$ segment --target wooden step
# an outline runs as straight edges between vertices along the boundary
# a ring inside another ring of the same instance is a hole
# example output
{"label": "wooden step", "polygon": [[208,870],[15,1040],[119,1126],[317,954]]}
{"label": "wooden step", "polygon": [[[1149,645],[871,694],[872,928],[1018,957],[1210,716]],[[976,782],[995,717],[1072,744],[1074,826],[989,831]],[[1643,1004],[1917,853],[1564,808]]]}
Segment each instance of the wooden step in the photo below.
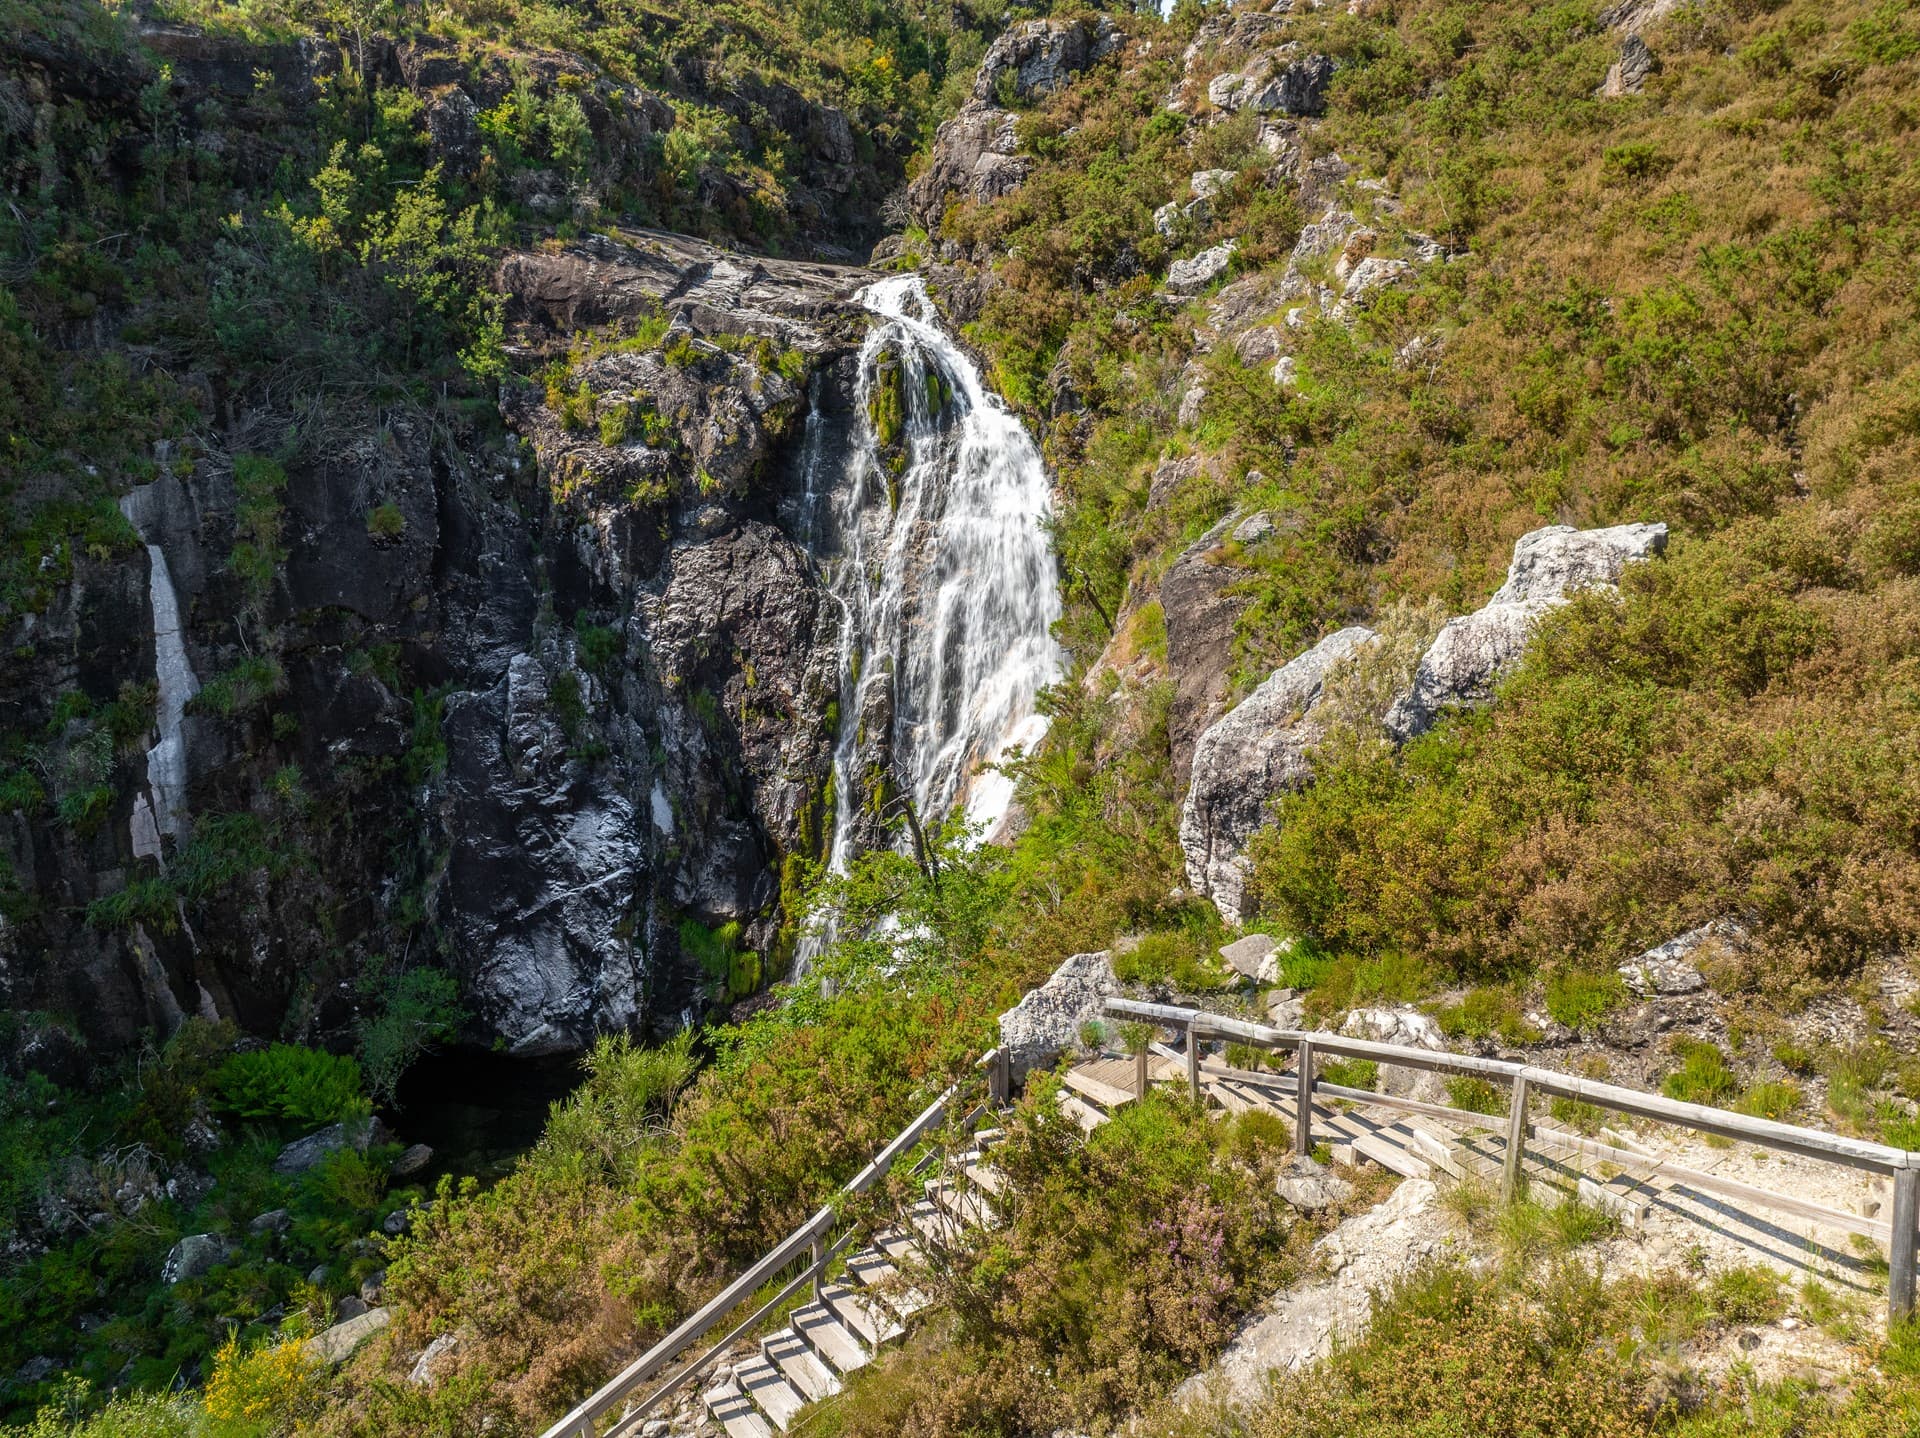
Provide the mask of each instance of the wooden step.
{"label": "wooden step", "polygon": [[871,1354],[852,1331],[826,1305],[816,1303],[795,1311],[792,1322],[793,1330],[833,1372],[843,1374],[856,1370],[871,1361]]}
{"label": "wooden step", "polygon": [[925,1255],[907,1231],[898,1227],[891,1227],[876,1233],[874,1243],[894,1264],[925,1264]]}
{"label": "wooden step", "polygon": [[1066,1085],[1084,1098],[1110,1111],[1133,1101],[1135,1096],[1131,1091],[1123,1090],[1077,1069],[1069,1069],[1063,1078]]}
{"label": "wooden step", "polygon": [[1405,1132],[1410,1139],[1413,1151],[1417,1156],[1456,1179],[1464,1178],[1467,1170],[1455,1155],[1450,1137],[1442,1138],[1421,1125],[1409,1121],[1394,1125],[1394,1133]]}
{"label": "wooden step", "polygon": [[981,1159],[964,1164],[961,1171],[966,1180],[989,1196],[999,1196],[1006,1187],[1005,1177],[987,1161]]}
{"label": "wooden step", "polygon": [[1238,1090],[1231,1087],[1222,1081],[1208,1081],[1204,1086],[1204,1091],[1213,1098],[1219,1105],[1230,1113],[1236,1115],[1250,1111],[1258,1106],[1240,1094]]}
{"label": "wooden step", "polygon": [[972,1137],[976,1146],[983,1149],[1001,1141],[1005,1136],[1005,1130],[998,1127],[992,1127],[987,1129],[977,1130]]}
{"label": "wooden step", "polygon": [[741,1390],[729,1379],[716,1384],[704,1393],[703,1402],[713,1420],[732,1438],[772,1438],[774,1430]]}
{"label": "wooden step", "polygon": [[1353,1139],[1353,1147],[1357,1153],[1404,1177],[1425,1179],[1431,1177],[1431,1166],[1423,1159],[1383,1135],[1370,1134]]}
{"label": "wooden step", "polygon": [[1102,1110],[1070,1093],[1062,1093],[1059,1102],[1061,1113],[1074,1120],[1088,1135],[1108,1120],[1108,1115]]}
{"label": "wooden step", "polygon": [[935,1249],[950,1249],[957,1245],[963,1235],[962,1226],[931,1200],[923,1199],[910,1206],[906,1215],[911,1226],[920,1238]]}
{"label": "wooden step", "polygon": [[761,1412],[784,1432],[809,1400],[789,1383],[777,1367],[763,1358],[751,1358],[735,1365],[733,1381]]}
{"label": "wooden step", "polygon": [[925,1294],[910,1284],[897,1268],[878,1250],[870,1249],[847,1260],[847,1274],[863,1289],[869,1291],[877,1302],[885,1305],[901,1318],[909,1318],[926,1307],[931,1301]]}
{"label": "wooden step", "polygon": [[926,1189],[927,1197],[966,1227],[991,1228],[999,1223],[998,1213],[980,1195],[961,1185],[943,1180],[936,1180],[928,1184]]}
{"label": "wooden step", "polygon": [[777,1367],[790,1384],[810,1401],[818,1401],[838,1393],[841,1386],[838,1378],[792,1328],[785,1328],[761,1340],[762,1355]]}
{"label": "wooden step", "polygon": [[872,1300],[843,1285],[831,1284],[822,1289],[821,1299],[843,1325],[849,1328],[870,1348],[874,1348],[901,1334],[904,1330],[896,1318]]}

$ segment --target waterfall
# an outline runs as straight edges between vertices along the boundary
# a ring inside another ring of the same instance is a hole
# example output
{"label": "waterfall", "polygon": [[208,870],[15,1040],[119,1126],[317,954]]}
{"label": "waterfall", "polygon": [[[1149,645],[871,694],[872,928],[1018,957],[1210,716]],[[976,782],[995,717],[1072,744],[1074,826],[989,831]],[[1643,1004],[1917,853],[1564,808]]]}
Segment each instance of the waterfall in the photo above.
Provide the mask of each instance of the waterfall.
{"label": "waterfall", "polygon": [[854,436],[838,456],[826,426],[810,423],[802,459],[810,537],[823,561],[827,590],[840,611],[838,727],[832,767],[834,805],[829,868],[841,873],[858,851],[881,840],[882,820],[899,807],[875,796],[907,794],[930,830],[960,803],[970,823],[990,831],[1012,798],[1009,779],[981,771],[1017,745],[1031,746],[1046,730],[1035,695],[1059,673],[1059,653],[1050,631],[1061,606],[1049,533],[1050,484],[1037,447],[1020,422],[986,386],[970,358],[946,335],[918,276],[881,280],[860,293],[861,302],[877,317],[860,351]]}
{"label": "waterfall", "polygon": [[140,534],[148,554],[150,605],[153,621],[157,689],[156,741],[147,752],[147,792],[137,796],[129,826],[135,856],[161,858],[160,835],[178,838],[185,813],[187,769],[182,723],[186,705],[200,688],[186,651],[180,606],[162,546],[147,540],[147,527],[143,522],[148,491],[138,488],[121,498],[120,509]]}

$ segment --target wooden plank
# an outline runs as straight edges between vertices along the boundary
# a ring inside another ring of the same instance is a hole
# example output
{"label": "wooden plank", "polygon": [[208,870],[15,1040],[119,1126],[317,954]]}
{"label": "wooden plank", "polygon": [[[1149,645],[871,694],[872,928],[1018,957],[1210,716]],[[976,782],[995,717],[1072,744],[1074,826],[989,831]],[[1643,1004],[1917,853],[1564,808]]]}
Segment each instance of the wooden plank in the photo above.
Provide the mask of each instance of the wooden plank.
{"label": "wooden plank", "polygon": [[1583,1155],[1629,1165],[1646,1180],[1656,1178],[1668,1186],[1676,1185],[1735,1199],[1887,1243],[1891,1235],[1890,1223],[1837,1209],[1661,1159],[1647,1157],[1563,1131],[1536,1127],[1534,1132]]}
{"label": "wooden plank", "polygon": [[710,1415],[731,1438],[772,1438],[773,1430],[747,1397],[730,1381],[724,1381],[707,1390],[702,1399]]}
{"label": "wooden plank", "polygon": [[821,1301],[846,1328],[850,1329],[867,1347],[876,1348],[903,1332],[897,1320],[878,1306],[844,1285],[832,1284],[822,1289]]}
{"label": "wooden plank", "polygon": [[1510,1083],[1524,1073],[1531,1088],[1616,1111],[1814,1158],[1889,1174],[1920,1166],[1920,1154],[1818,1130],[1758,1118],[1505,1061],[1349,1038],[1341,1035],[1283,1030],[1176,1007],[1115,998],[1106,1000],[1103,1006],[1110,1014],[1233,1038],[1271,1048],[1309,1044],[1327,1053],[1440,1072],[1471,1074]]}
{"label": "wooden plank", "polygon": [[896,1225],[882,1230],[875,1235],[875,1244],[891,1260],[897,1264],[925,1264],[925,1255],[909,1234]]}
{"label": "wooden plank", "polygon": [[990,1164],[983,1161],[967,1164],[962,1171],[967,1180],[988,1194],[998,1196],[1004,1191],[1006,1184],[1005,1176]]}
{"label": "wooden plank", "polygon": [[822,1304],[812,1304],[797,1310],[793,1316],[792,1329],[833,1372],[843,1375],[864,1366],[871,1361],[871,1355],[855,1334],[844,1325],[831,1309]]}
{"label": "wooden plank", "polygon": [[763,1339],[761,1345],[762,1354],[778,1368],[791,1384],[811,1401],[818,1401],[838,1393],[841,1387],[839,1379],[792,1328],[785,1328]]}
{"label": "wooden plank", "polygon": [[1064,1076],[1065,1084],[1079,1095],[1110,1110],[1123,1106],[1134,1099],[1132,1094],[1078,1069],[1069,1069]]}
{"label": "wooden plank", "polygon": [[776,1366],[761,1358],[751,1358],[735,1365],[734,1382],[754,1405],[782,1431],[786,1430],[807,1402],[805,1396],[788,1383]]}
{"label": "wooden plank", "polygon": [[1257,1106],[1224,1083],[1210,1080],[1205,1086],[1205,1091],[1230,1113],[1237,1115],[1249,1111]]}
{"label": "wooden plank", "polygon": [[1088,1134],[1106,1121],[1108,1116],[1104,1111],[1088,1103],[1073,1094],[1063,1094],[1059,1103],[1062,1113],[1071,1118]]}
{"label": "wooden plank", "polygon": [[1368,1134],[1354,1138],[1353,1145],[1356,1152],[1405,1177],[1425,1179],[1431,1177],[1431,1166],[1423,1159],[1381,1134]]}

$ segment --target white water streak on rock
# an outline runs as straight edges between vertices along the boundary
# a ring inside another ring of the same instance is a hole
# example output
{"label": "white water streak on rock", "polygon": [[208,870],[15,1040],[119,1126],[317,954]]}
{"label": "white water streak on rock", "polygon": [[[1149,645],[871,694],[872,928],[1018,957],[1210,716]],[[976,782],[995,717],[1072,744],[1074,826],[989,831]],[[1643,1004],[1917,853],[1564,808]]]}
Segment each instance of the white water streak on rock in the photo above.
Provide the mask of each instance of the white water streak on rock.
{"label": "white water streak on rock", "polygon": [[147,754],[148,794],[138,797],[130,824],[135,856],[160,857],[159,836],[178,837],[186,814],[187,765],[182,726],[186,705],[201,688],[185,648],[179,601],[163,549],[149,540],[140,519],[145,508],[139,490],[122,497],[120,507],[145,542],[150,565],[149,588],[154,632],[155,668],[158,692],[156,723],[158,738]]}

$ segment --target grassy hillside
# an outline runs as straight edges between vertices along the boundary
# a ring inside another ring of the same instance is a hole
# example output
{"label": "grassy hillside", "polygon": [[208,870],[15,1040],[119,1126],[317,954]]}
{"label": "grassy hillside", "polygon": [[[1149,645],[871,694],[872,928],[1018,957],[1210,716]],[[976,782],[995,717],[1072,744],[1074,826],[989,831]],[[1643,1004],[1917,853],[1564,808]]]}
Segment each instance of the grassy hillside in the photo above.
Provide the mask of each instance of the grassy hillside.
{"label": "grassy hillside", "polygon": [[[1240,690],[1339,625],[1434,599],[1455,613],[1485,600],[1518,535],[1541,524],[1665,520],[1676,532],[1666,560],[1554,617],[1495,705],[1394,752],[1359,727],[1319,755],[1318,778],[1256,850],[1263,925],[1310,939],[1326,1010],[1369,996],[1420,999],[1469,986],[1462,1031],[1489,1032],[1536,992],[1615,1002],[1605,975],[1637,949],[1729,912],[1752,922],[1758,942],[1713,982],[1743,1008],[1750,1069],[1797,1003],[1920,941],[1920,24],[1903,4],[1690,4],[1646,30],[1662,65],[1637,97],[1596,94],[1621,42],[1594,5],[1392,1],[1294,16],[1297,37],[1342,62],[1306,149],[1355,167],[1345,195],[1392,255],[1431,235],[1451,252],[1343,323],[1319,319],[1297,338],[1291,389],[1222,346],[1195,363],[1206,304],[1156,296],[1171,259],[1233,237],[1238,277],[1280,272],[1314,209],[1274,184],[1248,123],[1189,124],[1163,109],[1202,8],[1128,21],[1138,45],[1018,117],[1031,178],[1002,200],[957,207],[919,247],[958,246],[950,281],[992,272],[969,335],[1044,434],[1065,495],[1058,529],[1074,675],[1052,697],[1054,735],[1021,769],[1028,830],[1010,850],[948,850],[938,881],[894,855],[871,859],[839,894],[855,914],[907,913],[908,954],[847,940],[787,1005],[710,1036],[717,1059],[691,1080],[682,1054],[607,1045],[536,1153],[491,1191],[446,1189],[385,1258],[396,1325],[343,1370],[320,1372],[291,1343],[325,1306],[278,1330],[261,1303],[217,1357],[211,1315],[182,1352],[205,1362],[205,1400],[123,1400],[83,1431],[218,1434],[533,1431],[783,1233],[987,1039],[989,1018],[1066,955],[1146,932],[1132,973],[1203,980],[1218,920],[1183,898],[1156,583],[1178,552],[1229,511],[1267,509],[1275,534],[1224,553],[1245,603],[1234,654]],[[991,1268],[970,1276],[949,1354],[885,1370],[839,1420],[849,1431],[1013,1434],[1116,1421],[1218,1349],[1236,1312],[1293,1260],[1223,1217],[1211,1231],[1236,1254],[1228,1295],[1197,1336],[1146,1312],[1149,1267],[1127,1235],[1182,1212],[1170,1195],[1218,1158],[1220,1204],[1245,1203],[1274,1138],[1166,1112],[1084,1158],[1033,1147],[1030,1177],[1053,1198],[1016,1238],[1033,1271],[1072,1280],[1071,1302]],[[1656,1387],[1674,1345],[1760,1294],[1597,1288],[1568,1267],[1549,1293],[1516,1275],[1439,1275],[1401,1295],[1375,1335],[1250,1418],[1250,1431],[1870,1434],[1913,1423],[1912,1338],[1896,1333],[1877,1378],[1831,1405],[1798,1389],[1717,1391],[1683,1414]],[[572,49],[623,80],[675,86],[689,45],[719,74],[773,66],[837,104],[865,105],[888,144],[923,144],[978,36],[908,11],[746,6],[658,14],[647,6],[434,11],[436,32],[463,45]],[[1913,1068],[1883,1061],[1821,1120],[1913,1142]],[[1204,226],[1164,240],[1152,218],[1202,168],[1235,173]],[[34,444],[84,445],[91,404],[68,400],[17,421]],[[464,1336],[453,1378],[428,1392],[403,1381],[412,1354],[450,1331]],[[782,183],[767,136],[720,160],[744,186]],[[1072,1357],[1043,1399],[996,1373],[1055,1351]],[[1133,1366],[1096,1342],[1093,1316],[1132,1304]],[[1150,504],[1153,470],[1173,456],[1199,457],[1195,477]],[[42,367],[34,326],[7,316],[17,374]],[[46,252],[82,264],[110,209]],[[285,15],[223,9],[200,17],[284,34]],[[435,331],[443,371],[473,339]],[[1419,1372],[1422,1412],[1383,1374]],[[288,201],[299,222],[319,217],[323,194]],[[1198,379],[1207,398],[1183,423],[1181,396]],[[80,1282],[43,1311],[80,1312]],[[551,107],[527,143],[555,144]],[[448,200],[482,225],[479,196]]]}
{"label": "grassy hillside", "polygon": [[[1619,602],[1591,597],[1554,619],[1491,713],[1457,720],[1397,756],[1373,741],[1335,747],[1260,856],[1267,917],[1344,955],[1442,979],[1498,980],[1558,964],[1600,968],[1716,915],[1748,915],[1762,939],[1726,986],[1781,1003],[1920,939],[1916,674],[1920,659],[1914,256],[1920,26],[1897,4],[1689,6],[1646,31],[1661,66],[1637,97],[1597,93],[1620,42],[1587,5],[1407,3],[1301,16],[1290,33],[1343,62],[1305,148],[1355,167],[1343,195],[1393,255],[1427,233],[1452,252],[1344,323],[1321,317],[1294,343],[1297,382],[1285,389],[1223,345],[1199,362],[1207,400],[1190,425],[1174,414],[1207,308],[1154,294],[1171,254],[1238,238],[1235,275],[1278,274],[1301,226],[1320,218],[1268,181],[1244,114],[1208,124],[1200,59],[1201,124],[1186,127],[1160,108],[1180,69],[1168,44],[1019,117],[1035,178],[1007,199],[951,210],[943,232],[989,260],[996,277],[972,331],[1036,418],[1077,395],[1048,431],[1071,502],[1061,529],[1076,654],[1089,663],[1119,614],[1123,658],[1154,627],[1154,585],[1173,553],[1228,510],[1268,509],[1278,533],[1223,555],[1245,600],[1235,651],[1243,688],[1335,627],[1433,596],[1458,613],[1492,592],[1517,535],[1542,524],[1666,520],[1677,536],[1666,561],[1633,574]],[[1207,227],[1176,250],[1154,232],[1150,215],[1203,167],[1238,171]],[[1150,506],[1156,461],[1198,454],[1201,476]]]}

